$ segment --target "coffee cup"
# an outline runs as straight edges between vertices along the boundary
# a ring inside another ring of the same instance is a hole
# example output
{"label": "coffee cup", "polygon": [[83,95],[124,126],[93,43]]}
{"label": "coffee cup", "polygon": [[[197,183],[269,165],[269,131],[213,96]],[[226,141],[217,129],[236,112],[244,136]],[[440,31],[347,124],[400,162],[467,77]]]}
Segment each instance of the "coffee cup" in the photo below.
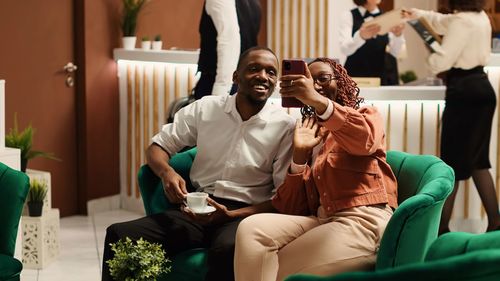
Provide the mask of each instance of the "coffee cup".
{"label": "coffee cup", "polygon": [[192,193],[188,193],[186,199],[187,205],[192,211],[196,213],[198,212],[202,212],[206,209],[207,205],[207,202],[208,194],[203,192],[190,192]]}

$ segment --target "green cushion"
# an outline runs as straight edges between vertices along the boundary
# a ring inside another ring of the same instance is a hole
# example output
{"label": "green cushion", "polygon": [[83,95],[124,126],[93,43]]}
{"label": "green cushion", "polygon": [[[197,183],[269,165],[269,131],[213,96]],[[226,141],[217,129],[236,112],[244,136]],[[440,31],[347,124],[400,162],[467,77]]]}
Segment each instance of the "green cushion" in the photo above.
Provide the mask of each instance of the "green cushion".
{"label": "green cushion", "polygon": [[0,254],[0,279],[1,281],[6,280],[18,280],[22,269],[22,263],[18,260],[10,256],[2,254]]}
{"label": "green cushion", "polygon": [[430,247],[425,260],[430,261],[446,258],[452,256],[460,255],[482,250],[495,249],[500,252],[500,231],[494,231],[481,234],[476,234],[461,232],[451,232],[440,236]]}
{"label": "green cushion", "polygon": [[349,272],[334,276],[322,277],[307,275],[295,275],[286,279],[286,281],[423,281],[496,281],[500,280],[500,250],[481,250],[467,254],[429,262],[413,264],[382,270],[378,270],[373,272]]}
{"label": "green cushion", "polygon": [[206,249],[193,249],[181,253],[172,258],[172,270],[170,273],[162,275],[157,281],[188,281],[203,280],[207,269],[205,265],[206,263]]}
{"label": "green cushion", "polygon": [[10,168],[2,163],[0,163],[0,204],[1,208],[0,215],[0,254],[11,256],[14,256],[16,238],[20,219],[23,207],[29,188],[29,179],[24,173]]}

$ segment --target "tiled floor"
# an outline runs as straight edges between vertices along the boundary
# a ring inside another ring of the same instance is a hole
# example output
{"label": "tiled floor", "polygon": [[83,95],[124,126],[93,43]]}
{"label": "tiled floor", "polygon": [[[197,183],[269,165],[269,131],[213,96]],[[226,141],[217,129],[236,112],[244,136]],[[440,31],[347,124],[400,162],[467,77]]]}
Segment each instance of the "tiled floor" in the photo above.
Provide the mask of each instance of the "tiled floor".
{"label": "tiled floor", "polygon": [[102,253],[106,227],[115,222],[131,220],[139,217],[142,215],[122,210],[117,210],[97,214],[93,216],[75,216],[62,218],[60,221],[60,254],[57,260],[52,262],[48,266],[41,270],[23,269],[21,276],[21,281],[87,281],[100,280],[101,273]]}

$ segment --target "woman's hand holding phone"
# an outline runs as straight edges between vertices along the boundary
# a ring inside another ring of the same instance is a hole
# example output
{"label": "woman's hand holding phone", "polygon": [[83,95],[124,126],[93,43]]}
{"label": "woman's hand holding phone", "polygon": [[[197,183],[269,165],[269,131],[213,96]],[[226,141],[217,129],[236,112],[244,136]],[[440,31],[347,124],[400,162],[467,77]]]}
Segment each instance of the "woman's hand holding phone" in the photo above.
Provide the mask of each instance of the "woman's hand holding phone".
{"label": "woman's hand holding phone", "polygon": [[[327,101],[325,102],[326,97],[321,96],[314,88],[314,82],[312,78],[309,70],[304,61],[299,61],[304,64],[303,74],[285,74],[285,68],[283,71],[283,76],[279,79],[281,80],[280,87],[280,93],[282,97],[282,107],[293,107],[291,106],[287,106],[286,99],[295,99],[300,100],[301,104],[305,104],[311,106],[315,108],[320,112],[324,112],[325,109],[326,111]],[[284,63],[286,62],[284,59]]]}

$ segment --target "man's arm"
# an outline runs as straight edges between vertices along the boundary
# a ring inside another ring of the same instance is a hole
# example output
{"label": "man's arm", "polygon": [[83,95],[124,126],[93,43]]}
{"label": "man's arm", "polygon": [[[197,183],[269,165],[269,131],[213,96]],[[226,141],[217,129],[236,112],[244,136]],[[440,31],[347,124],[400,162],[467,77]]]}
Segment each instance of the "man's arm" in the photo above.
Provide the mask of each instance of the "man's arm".
{"label": "man's arm", "polygon": [[148,148],[146,152],[147,163],[153,171],[162,181],[165,195],[171,203],[182,203],[187,193],[186,184],[184,180],[168,163],[170,157],[168,153],[156,143],[152,143]]}
{"label": "man's arm", "polygon": [[207,0],[205,8],[207,13],[211,18],[217,31],[217,65],[215,81],[213,86],[212,95],[228,95],[232,85],[232,74],[236,69],[241,47],[241,41],[235,2],[234,0]]}

